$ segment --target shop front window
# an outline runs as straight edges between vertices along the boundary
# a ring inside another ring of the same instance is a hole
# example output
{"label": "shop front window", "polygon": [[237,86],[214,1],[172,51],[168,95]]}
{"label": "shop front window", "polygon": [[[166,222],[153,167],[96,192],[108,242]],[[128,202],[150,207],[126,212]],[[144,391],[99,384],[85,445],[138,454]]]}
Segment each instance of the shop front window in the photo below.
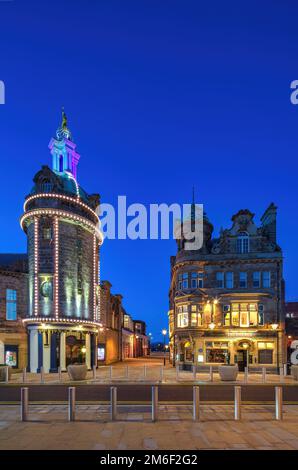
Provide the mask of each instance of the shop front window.
{"label": "shop front window", "polygon": [[259,364],[273,364],[273,357],[274,343],[272,342],[259,342],[258,345],[258,360]]}
{"label": "shop front window", "polygon": [[18,367],[18,346],[12,346],[6,345],[5,348],[5,363],[6,365],[11,367],[16,368]]}
{"label": "shop front window", "polygon": [[228,349],[214,348],[207,348],[206,351],[206,362],[211,363],[225,363],[228,355]]}

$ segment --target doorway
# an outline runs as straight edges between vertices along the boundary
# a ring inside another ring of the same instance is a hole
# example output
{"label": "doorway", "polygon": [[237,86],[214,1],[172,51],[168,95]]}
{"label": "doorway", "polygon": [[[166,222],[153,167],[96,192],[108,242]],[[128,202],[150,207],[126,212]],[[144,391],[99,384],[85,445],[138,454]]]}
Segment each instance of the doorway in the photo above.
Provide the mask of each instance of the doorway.
{"label": "doorway", "polygon": [[237,358],[238,368],[240,372],[244,372],[245,368],[248,364],[248,350],[246,349],[241,349],[237,350]]}

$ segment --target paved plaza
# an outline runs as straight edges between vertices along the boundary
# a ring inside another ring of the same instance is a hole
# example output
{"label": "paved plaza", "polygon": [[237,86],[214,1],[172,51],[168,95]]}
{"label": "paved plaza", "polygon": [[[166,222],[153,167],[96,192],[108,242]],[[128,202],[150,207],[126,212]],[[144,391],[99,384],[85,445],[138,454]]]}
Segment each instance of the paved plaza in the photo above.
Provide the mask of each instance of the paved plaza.
{"label": "paved plaza", "polygon": [[284,421],[273,421],[273,406],[243,406],[241,421],[233,421],[233,406],[221,405],[203,405],[200,422],[192,422],[191,406],[159,406],[159,421],[152,424],[149,407],[137,407],[133,408],[119,407],[117,422],[109,422],[108,406],[77,406],[76,422],[67,422],[67,406],[52,405],[30,406],[30,422],[20,423],[19,407],[15,405],[5,406],[1,405],[0,410],[0,449],[38,450],[75,449],[98,450],[136,450],[134,449],[147,450],[245,449],[264,449],[269,450],[284,449],[291,450],[298,449],[298,405],[284,405]]}

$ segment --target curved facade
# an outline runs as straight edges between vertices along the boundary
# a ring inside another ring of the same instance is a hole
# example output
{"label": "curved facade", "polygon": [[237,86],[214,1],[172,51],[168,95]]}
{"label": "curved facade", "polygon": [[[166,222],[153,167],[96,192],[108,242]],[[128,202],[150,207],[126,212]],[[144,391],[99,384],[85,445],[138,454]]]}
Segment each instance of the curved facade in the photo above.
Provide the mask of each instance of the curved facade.
{"label": "curved facade", "polygon": [[99,227],[98,213],[99,205],[99,195],[88,195],[77,183],[77,165],[80,157],[72,140],[71,134],[67,127],[66,117],[63,112],[62,126],[57,130],[56,138],[52,139],[49,146],[53,160],[52,169],[45,165],[34,177],[34,186],[25,200],[21,225],[27,236],[28,244],[29,286],[29,308],[28,317],[24,320],[29,332],[29,367],[31,372],[37,372],[42,366],[45,372],[57,370],[59,366],[64,371],[68,363],[85,362],[90,369],[96,362],[96,351],[97,337],[101,327],[99,299],[99,253],[102,237]]}

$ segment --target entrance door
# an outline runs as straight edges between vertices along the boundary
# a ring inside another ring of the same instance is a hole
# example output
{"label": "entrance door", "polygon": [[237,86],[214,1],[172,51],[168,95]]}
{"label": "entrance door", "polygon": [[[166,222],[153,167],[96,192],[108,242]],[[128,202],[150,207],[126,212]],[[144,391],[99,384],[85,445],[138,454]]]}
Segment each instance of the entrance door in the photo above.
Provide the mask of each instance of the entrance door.
{"label": "entrance door", "polygon": [[248,354],[247,350],[238,350],[237,353],[238,362],[237,360],[239,371],[243,372],[247,366],[247,358]]}

